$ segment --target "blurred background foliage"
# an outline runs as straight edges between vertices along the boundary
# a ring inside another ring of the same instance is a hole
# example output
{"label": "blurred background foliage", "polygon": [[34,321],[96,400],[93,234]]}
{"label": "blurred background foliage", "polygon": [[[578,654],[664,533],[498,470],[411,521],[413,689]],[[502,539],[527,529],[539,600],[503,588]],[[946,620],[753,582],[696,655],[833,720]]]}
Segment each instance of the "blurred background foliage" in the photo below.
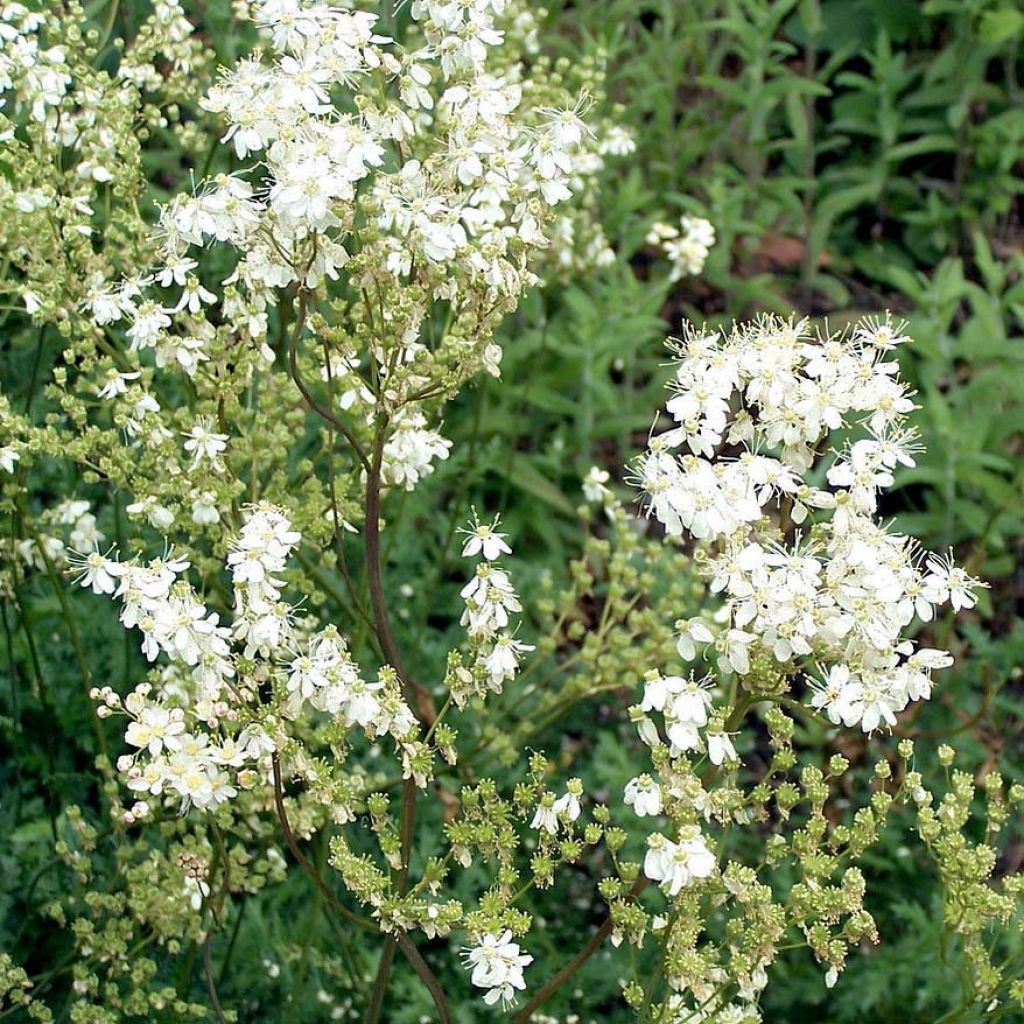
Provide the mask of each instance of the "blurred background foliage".
{"label": "blurred background foliage", "polygon": [[[470,507],[501,511],[518,556],[512,568],[525,598],[566,586],[581,550],[580,479],[596,463],[620,486],[663,398],[665,338],[686,320],[719,324],[771,310],[835,326],[886,309],[907,320],[916,345],[899,353],[918,393],[917,421],[928,450],[915,469],[902,472],[888,514],[930,548],[949,548],[992,585],[975,617],[958,622],[951,642],[959,658],[934,697],[901,721],[896,737],[867,740],[806,724],[796,734],[811,761],[840,750],[862,769],[849,794],[900,736],[920,737],[918,768],[941,773],[932,752],[941,740],[956,745],[962,765],[1024,780],[1024,628],[1024,216],[1024,8],[1010,0],[549,0],[543,45],[571,59],[591,42],[606,53],[609,98],[637,139],[637,152],[607,173],[600,212],[618,261],[587,279],[535,290],[503,327],[503,380],[478,382],[447,410],[444,431],[456,443],[451,457],[417,494],[417,509],[398,507],[387,553],[404,642],[437,676],[456,621],[461,568],[454,531]],[[0,761],[0,948],[27,954],[27,964],[59,964],[67,944],[39,909],[75,890],[51,852],[69,802],[99,817],[93,758],[110,738],[97,729],[83,691],[95,680],[125,689],[142,670],[137,653],[103,602],[61,588],[43,576],[2,604]],[[868,888],[883,940],[853,963],[832,992],[804,953],[783,957],[765,1001],[765,1019],[781,1024],[969,1024],[986,1014],[947,1016],[959,1003],[957,943],[944,947],[941,884],[910,835],[910,821],[895,814],[872,858]],[[331,929],[300,875],[246,905],[220,972],[220,998],[250,1021],[325,1021],[376,954]],[[632,728],[620,724],[637,679],[574,704],[562,699],[566,675],[554,671],[534,700],[534,712],[546,725],[528,741],[614,801],[640,764]],[[544,898],[534,952],[540,964],[560,963],[603,915],[588,868],[579,867]],[[650,222],[695,212],[713,221],[719,237],[703,276],[669,285],[643,245]],[[28,403],[59,342],[8,313],[0,337],[0,371]],[[560,1019],[625,1021],[608,958],[598,955],[549,1008]],[[226,63],[252,43],[223,0],[188,0],[185,9]],[[148,146],[153,199],[186,186],[193,170],[156,140]],[[96,3],[96,20],[130,36],[142,2]],[[388,1004],[394,1024],[431,1019],[422,992],[413,986]],[[101,526],[112,539],[121,536],[119,505],[97,489],[78,489],[102,507]],[[1020,824],[999,868],[1018,869],[1024,858]],[[226,147],[215,147],[201,171],[229,169]],[[1008,960],[1024,958],[1024,943],[1002,938]],[[182,970],[178,987],[201,993],[200,979]],[[941,621],[932,626],[946,640],[955,626]],[[67,494],[67,481],[53,480],[52,494]],[[79,635],[67,631],[67,601]]]}

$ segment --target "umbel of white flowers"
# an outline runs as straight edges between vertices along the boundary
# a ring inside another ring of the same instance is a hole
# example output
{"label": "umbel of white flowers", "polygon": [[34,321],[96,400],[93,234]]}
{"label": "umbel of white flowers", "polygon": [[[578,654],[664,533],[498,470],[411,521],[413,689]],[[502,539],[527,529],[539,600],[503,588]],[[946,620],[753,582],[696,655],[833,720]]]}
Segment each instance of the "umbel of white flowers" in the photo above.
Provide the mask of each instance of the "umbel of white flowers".
{"label": "umbel of white flowers", "polygon": [[[677,359],[667,411],[675,424],[654,432],[636,470],[649,514],[663,524],[668,544],[692,543],[694,562],[721,606],[676,623],[677,653],[684,663],[704,662],[711,671],[675,674],[652,668],[645,676],[641,701],[629,711],[643,741],[650,747],[654,769],[629,781],[623,798],[639,817],[667,815],[674,829],[671,838],[657,831],[648,838],[642,873],[674,901],[719,872],[718,860],[698,821],[746,821],[742,812],[718,801],[710,781],[718,771],[737,769],[741,761],[728,730],[752,704],[808,693],[812,709],[822,709],[833,724],[870,731],[893,726],[901,709],[931,695],[932,672],[953,662],[949,652],[916,645],[906,634],[916,619],[927,623],[945,603],[957,611],[974,606],[979,583],[946,558],[921,552],[910,539],[886,528],[878,519],[879,494],[893,483],[897,466],[912,466],[919,446],[907,419],[914,406],[891,352],[908,340],[891,320],[868,320],[839,335],[812,333],[809,323],[768,317],[721,332],[690,329],[675,347]],[[760,1020],[753,1003],[768,980],[764,966],[757,963],[740,982],[741,1006],[727,1008],[739,1020]],[[590,475],[589,500],[608,502],[604,479]],[[830,957],[826,983],[835,984],[842,962]],[[669,1002],[689,1019],[692,1012],[681,993]],[[843,441],[834,448],[830,435],[841,430]],[[730,697],[716,701],[719,683]]]}
{"label": "umbel of white flowers", "polygon": [[[164,688],[143,683],[123,700],[107,686],[94,692],[104,718],[116,713],[129,718],[124,740],[137,752],[122,756],[117,763],[130,790],[147,798],[174,795],[182,807],[213,808],[237,794],[237,786],[249,786],[266,774],[276,743],[258,722],[256,690],[261,681],[281,679],[286,695],[284,712],[297,719],[306,704],[372,736],[391,734],[398,742],[417,733],[416,720],[389,676],[370,683],[362,678],[340,633],[332,625],[314,632],[296,625],[294,608],[282,598],[281,571],[301,538],[281,511],[264,504],[251,509],[226,561],[233,580],[234,620],[232,625],[221,624],[218,612],[210,612],[184,577],[190,562],[171,553],[143,565],[93,553],[78,557],[73,565],[79,584],[121,600],[121,624],[142,634],[142,650],[151,662],[163,653],[171,663]],[[150,808],[145,800],[130,810],[131,818],[143,817]]]}
{"label": "umbel of white flowers", "polygon": [[[222,73],[203,105],[227,121],[225,140],[251,168],[205,181],[161,208],[159,264],[118,283],[96,281],[86,304],[96,326],[124,325],[130,362],[149,352],[157,367],[196,376],[201,367],[218,368],[226,346],[235,365],[239,340],[251,354],[246,366],[265,368],[278,357],[267,340],[269,315],[287,288],[313,296],[344,276],[356,291],[397,289],[422,295],[409,308],[381,314],[389,336],[366,350],[332,351],[319,370],[342,412],[354,422],[371,424],[382,406],[390,422],[380,470],[384,484],[411,490],[452,448],[412,397],[430,391],[429,349],[422,339],[433,301],[447,304],[452,322],[470,316],[481,322],[459,351],[459,379],[483,370],[498,376],[501,356],[487,321],[513,307],[524,289],[538,280],[531,267],[542,255],[561,266],[573,263],[578,228],[563,208],[603,166],[603,155],[630,151],[629,135],[613,124],[592,132],[579,117],[585,103],[550,109],[533,102],[521,68],[501,53],[506,32],[497,23],[512,12],[506,0],[411,4],[416,46],[406,49],[376,31],[377,15],[325,5],[255,0],[252,14],[269,46]],[[162,406],[132,371],[113,373],[98,393],[123,415],[131,438],[152,447],[165,438],[157,420]],[[230,438],[201,416],[185,436],[192,468],[220,473]],[[199,284],[199,249],[213,242],[234,250],[233,270],[212,290]],[[131,508],[165,533],[174,521],[170,509],[144,495]],[[611,254],[601,232],[588,231],[591,262],[606,263]],[[215,521],[216,510],[200,500],[192,512],[197,523]],[[20,452],[4,448],[0,464],[13,464]],[[293,346],[307,326],[301,317]]]}
{"label": "umbel of white flowers", "polygon": [[466,949],[462,954],[471,972],[471,984],[488,990],[483,999],[489,1006],[501,1000],[504,1006],[514,1003],[516,991],[526,989],[523,969],[533,961],[533,956],[521,953],[519,944],[512,940],[512,933],[507,930],[498,935],[484,935],[477,946]]}
{"label": "umbel of white flowers", "polygon": [[[813,678],[811,702],[833,721],[868,731],[893,724],[906,704],[930,696],[932,671],[952,663],[948,652],[918,647],[904,635],[914,620],[931,621],[936,607],[949,603],[955,611],[974,606],[977,583],[947,557],[922,554],[911,538],[889,531],[877,516],[879,498],[898,466],[913,466],[918,443],[906,420],[914,404],[891,351],[908,340],[891,321],[867,321],[840,335],[814,336],[807,321],[796,323],[768,317],[725,333],[690,330],[676,348],[678,359],[667,410],[677,425],[653,436],[637,470],[649,511],[673,538],[688,534],[700,543],[697,559],[713,593],[721,595],[720,613],[679,623],[678,653],[686,661],[709,655],[720,671],[748,678]],[[699,684],[678,678],[648,681],[642,711],[663,711],[675,751],[697,748],[707,716]],[[848,432],[839,451],[829,445],[831,432]],[[825,476],[826,488],[808,482]]]}

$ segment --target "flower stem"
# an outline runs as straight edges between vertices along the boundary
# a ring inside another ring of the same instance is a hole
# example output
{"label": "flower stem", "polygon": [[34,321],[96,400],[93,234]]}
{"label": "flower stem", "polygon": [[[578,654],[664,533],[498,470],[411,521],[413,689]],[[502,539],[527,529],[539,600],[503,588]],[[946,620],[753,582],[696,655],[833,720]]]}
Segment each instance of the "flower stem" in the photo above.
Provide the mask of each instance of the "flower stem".
{"label": "flower stem", "polygon": [[[537,991],[534,995],[512,1018],[513,1024],[527,1024],[534,1012],[567,983],[573,976],[600,947],[610,935],[614,927],[613,917],[609,915],[584,947],[565,966]],[[628,899],[635,899],[650,885],[650,880],[642,876],[633,884],[627,896]]]}

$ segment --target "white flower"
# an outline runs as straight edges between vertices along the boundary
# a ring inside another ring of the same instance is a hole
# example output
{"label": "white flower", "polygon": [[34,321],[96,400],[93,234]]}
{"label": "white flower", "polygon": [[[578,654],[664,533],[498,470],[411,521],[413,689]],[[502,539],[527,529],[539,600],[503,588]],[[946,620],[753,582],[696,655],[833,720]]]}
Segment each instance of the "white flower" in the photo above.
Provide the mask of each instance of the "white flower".
{"label": "white flower", "polygon": [[85,512],[74,519],[69,538],[72,549],[80,551],[92,548],[97,548],[102,542],[104,538],[97,526],[96,516],[89,512]]}
{"label": "white flower", "polygon": [[614,124],[606,127],[602,136],[599,141],[599,151],[603,154],[618,156],[626,156],[635,151],[636,147],[635,139],[629,129],[623,126]]}
{"label": "white flower", "polygon": [[644,874],[653,881],[660,882],[667,896],[673,897],[696,881],[710,876],[715,871],[716,861],[714,854],[710,851],[698,829],[694,826],[681,830],[678,843],[674,843],[658,833],[648,837],[648,849],[644,862]]}
{"label": "white flower", "polygon": [[701,744],[698,726],[692,721],[681,719],[676,719],[667,714],[666,719],[666,733],[670,743],[671,756],[677,756],[690,750],[699,749]]}
{"label": "white flower", "polygon": [[709,758],[713,764],[720,765],[727,761],[738,761],[738,756],[728,733],[722,732],[713,732],[709,731],[706,735]]}
{"label": "white flower", "polygon": [[86,554],[76,553],[68,559],[73,569],[77,574],[74,581],[84,588],[90,588],[94,594],[113,594],[116,586],[115,579],[111,572],[115,567],[108,558],[103,555],[96,549]]}
{"label": "white flower", "polygon": [[531,827],[538,830],[543,830],[554,836],[558,831],[558,815],[554,808],[554,800],[548,795],[540,802],[531,821]]}
{"label": "white flower", "polygon": [[661,787],[648,775],[644,774],[633,779],[625,786],[624,801],[627,806],[633,807],[635,813],[640,817],[660,814],[662,809]]}
{"label": "white flower", "polygon": [[666,717],[676,721],[702,727],[707,724],[709,711],[712,703],[710,688],[711,680],[698,681],[691,677],[683,682],[682,686],[667,699],[664,708]]}
{"label": "white flower", "polygon": [[380,705],[379,692],[383,687],[383,682],[367,683],[361,680],[355,680],[351,686],[345,708],[346,720],[349,724],[358,724],[364,728],[372,724],[380,713],[381,709]]}
{"label": "white flower", "polygon": [[610,478],[609,472],[594,465],[587,473],[584,479],[582,488],[586,501],[597,504],[604,504],[611,496],[611,490],[606,486]]}
{"label": "white flower", "polygon": [[486,560],[493,561],[499,558],[504,554],[511,554],[511,549],[505,541],[506,535],[495,531],[499,521],[496,517],[492,524],[482,524],[477,521],[472,522],[470,529],[459,531],[467,535],[467,539],[463,547],[462,553],[463,557],[474,557],[481,553]]}
{"label": "white flower", "polygon": [[138,308],[126,333],[131,342],[130,351],[151,347],[157,343],[166,328],[170,326],[171,320],[166,311],[154,302],[146,301]]}
{"label": "white flower", "polygon": [[204,304],[208,305],[216,301],[216,295],[203,287],[197,279],[190,276],[187,281],[178,302],[174,308],[174,313],[185,309],[194,314],[200,312]]}
{"label": "white flower", "polygon": [[681,658],[685,661],[694,661],[698,644],[710,644],[714,642],[714,635],[700,618],[694,618],[687,621],[681,621],[677,623],[677,650]]}
{"label": "white flower", "polygon": [[207,882],[201,879],[196,878],[190,875],[186,875],[184,882],[184,890],[190,906],[193,911],[197,912],[201,909],[204,899],[210,895],[211,890]]}
{"label": "white flower", "polygon": [[220,518],[216,496],[211,492],[205,491],[200,493],[193,499],[191,516],[194,523],[201,525],[211,525],[219,522]]}
{"label": "white flower", "polygon": [[465,949],[462,954],[467,966],[472,969],[471,984],[488,990],[484,998],[485,1003],[492,1005],[500,1000],[505,1007],[515,1002],[515,992],[526,988],[522,970],[533,961],[533,957],[522,953],[519,945],[512,941],[512,932],[507,930],[498,935],[485,935],[475,947]]}
{"label": "white flower", "polygon": [[925,594],[933,595],[935,603],[949,602],[956,612],[975,607],[977,597],[974,591],[988,585],[971,577],[962,569],[954,565],[951,553],[944,558],[933,554],[925,561],[929,574],[924,581]]}
{"label": "white flower", "polygon": [[755,634],[738,629],[729,629],[721,639],[721,652],[719,663],[727,671],[733,671],[741,675],[747,674],[750,670],[749,649],[757,638]]}
{"label": "white flower", "polygon": [[663,711],[672,695],[681,693],[687,684],[687,680],[677,676],[662,677],[656,672],[649,672],[645,679],[644,694],[641,706],[644,711],[656,710]]}
{"label": "white flower", "polygon": [[126,511],[129,516],[146,516],[153,527],[162,532],[168,530],[173,523],[175,518],[173,512],[164,506],[153,496],[149,496],[126,506]]}
{"label": "white flower", "polygon": [[207,460],[215,468],[219,463],[219,457],[226,448],[228,436],[224,434],[211,432],[211,421],[206,417],[200,417],[186,435],[187,439],[184,444],[184,449],[193,456],[193,469]]}
{"label": "white flower", "polygon": [[556,815],[574,823],[581,815],[581,805],[578,793],[573,791],[573,781],[570,781],[570,789],[554,802],[553,809]]}
{"label": "white flower", "polygon": [[198,266],[197,262],[190,257],[169,253],[166,258],[163,267],[155,273],[154,278],[162,287],[169,287],[173,284],[180,286],[184,286],[190,271],[195,270]]}
{"label": "white flower", "polygon": [[156,705],[150,705],[144,708],[138,720],[130,723],[124,737],[131,746],[146,747],[152,756],[157,756],[163,749],[176,750],[182,745],[179,738],[185,731],[182,712],[178,709],[169,709]]}
{"label": "white flower", "polygon": [[483,659],[483,663],[492,684],[495,688],[499,688],[502,683],[513,678],[518,670],[520,658],[523,654],[534,650],[536,646],[527,644],[517,640],[506,632],[497,637],[491,650]]}
{"label": "white flower", "polygon": [[350,191],[350,186],[339,183],[333,177],[329,160],[323,156],[311,156],[304,160],[299,158],[299,153],[295,152],[287,163],[277,162],[278,181],[270,191],[270,201],[275,211],[287,222],[305,224],[312,228],[322,229],[335,225],[336,219],[330,210],[334,199]]}
{"label": "white flower", "polygon": [[107,382],[96,392],[99,398],[106,400],[121,396],[127,392],[129,383],[138,379],[141,375],[139,371],[122,373],[112,369],[107,376]]}

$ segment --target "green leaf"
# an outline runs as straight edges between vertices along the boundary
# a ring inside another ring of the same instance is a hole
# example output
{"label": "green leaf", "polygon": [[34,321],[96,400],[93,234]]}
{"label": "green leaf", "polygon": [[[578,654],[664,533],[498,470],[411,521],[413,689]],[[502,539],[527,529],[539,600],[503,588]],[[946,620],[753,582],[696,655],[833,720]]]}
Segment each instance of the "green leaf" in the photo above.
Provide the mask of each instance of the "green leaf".
{"label": "green leaf", "polygon": [[975,231],[972,235],[975,261],[988,289],[993,292],[1002,292],[1005,282],[1005,274],[1001,265],[994,260],[987,240],[981,231]]}
{"label": "green leaf", "polygon": [[[512,484],[520,488],[546,504],[569,516],[575,516],[575,508],[562,491],[550,480],[540,472],[527,456],[517,453],[508,462],[507,477]],[[505,466],[496,466],[495,468],[505,476]]]}
{"label": "green leaf", "polygon": [[998,45],[1021,34],[1024,29],[1024,12],[1011,8],[1004,8],[999,10],[987,11],[982,15],[979,26],[978,35],[981,42],[991,45]]}
{"label": "green leaf", "polygon": [[833,192],[818,204],[808,242],[815,258],[824,251],[834,222],[841,215],[878,198],[881,188],[881,179],[877,178]]}

